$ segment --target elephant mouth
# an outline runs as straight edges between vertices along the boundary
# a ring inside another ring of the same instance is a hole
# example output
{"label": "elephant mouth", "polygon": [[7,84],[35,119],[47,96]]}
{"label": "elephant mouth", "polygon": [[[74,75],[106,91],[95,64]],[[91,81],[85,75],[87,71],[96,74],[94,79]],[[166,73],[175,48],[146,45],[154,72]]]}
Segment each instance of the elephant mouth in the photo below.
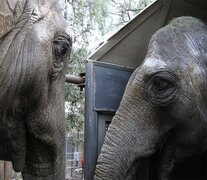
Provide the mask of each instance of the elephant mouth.
{"label": "elephant mouth", "polygon": [[169,130],[169,131],[165,133],[165,134],[155,146],[155,150],[151,153],[146,156],[142,157],[139,157],[134,160],[129,168],[126,173],[124,180],[144,179],[153,179],[160,176],[160,161],[162,161],[162,156],[166,149],[171,148],[172,144],[170,143],[171,141],[172,143],[174,135],[173,137],[174,130]]}
{"label": "elephant mouth", "polygon": [[135,159],[135,160],[129,168],[126,174],[126,177],[123,179],[127,180],[142,179],[147,179],[148,173],[149,169],[148,171],[149,165],[149,157],[144,157],[146,158],[139,158]]}

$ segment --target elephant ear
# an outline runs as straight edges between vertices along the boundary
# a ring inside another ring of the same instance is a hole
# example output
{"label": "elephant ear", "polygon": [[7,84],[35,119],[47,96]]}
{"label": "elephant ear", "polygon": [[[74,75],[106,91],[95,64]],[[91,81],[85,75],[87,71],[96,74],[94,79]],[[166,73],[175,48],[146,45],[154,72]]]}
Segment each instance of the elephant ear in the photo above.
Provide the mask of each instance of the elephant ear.
{"label": "elephant ear", "polygon": [[21,13],[23,9],[24,5],[24,4],[26,0],[1,0],[0,7],[0,38],[5,35],[8,31],[10,31],[15,24]]}

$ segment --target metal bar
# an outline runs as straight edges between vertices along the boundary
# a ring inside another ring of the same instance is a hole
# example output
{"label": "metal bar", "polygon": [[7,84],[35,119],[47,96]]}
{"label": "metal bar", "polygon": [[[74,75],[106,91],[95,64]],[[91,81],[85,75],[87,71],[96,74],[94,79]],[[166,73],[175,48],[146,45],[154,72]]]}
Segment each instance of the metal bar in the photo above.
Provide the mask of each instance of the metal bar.
{"label": "metal bar", "polygon": [[98,144],[97,146],[98,141],[97,122],[97,113],[93,110],[95,93],[95,89],[94,70],[93,63],[87,63],[86,66],[86,79],[85,98],[85,104],[86,102],[85,109],[85,123],[84,130],[85,128],[84,141],[84,179],[87,180],[93,180],[97,158],[98,156]]}
{"label": "metal bar", "polygon": [[82,84],[86,81],[85,80],[84,76],[78,75],[78,76],[67,74],[66,74],[65,78],[66,76],[65,82],[69,83],[78,84]]}

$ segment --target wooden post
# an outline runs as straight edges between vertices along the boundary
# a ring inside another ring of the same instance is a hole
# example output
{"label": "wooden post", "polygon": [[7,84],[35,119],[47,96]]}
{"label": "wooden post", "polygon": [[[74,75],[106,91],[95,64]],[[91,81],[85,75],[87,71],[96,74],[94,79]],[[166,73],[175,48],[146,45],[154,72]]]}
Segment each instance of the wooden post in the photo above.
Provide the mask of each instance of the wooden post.
{"label": "wooden post", "polygon": [[3,180],[4,178],[4,165],[3,161],[0,161],[0,180]]}
{"label": "wooden post", "polygon": [[11,170],[10,162],[6,161],[4,161],[4,180],[10,180]]}

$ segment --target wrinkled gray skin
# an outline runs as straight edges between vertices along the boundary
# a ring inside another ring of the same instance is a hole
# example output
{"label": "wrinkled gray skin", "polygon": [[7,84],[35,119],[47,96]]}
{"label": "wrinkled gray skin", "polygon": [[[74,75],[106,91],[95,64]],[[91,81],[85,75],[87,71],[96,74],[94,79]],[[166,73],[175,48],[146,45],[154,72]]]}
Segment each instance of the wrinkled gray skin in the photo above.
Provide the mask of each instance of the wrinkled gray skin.
{"label": "wrinkled gray skin", "polygon": [[[140,169],[144,166],[143,159],[154,154],[159,150],[162,154],[157,165],[159,179],[164,180],[170,179],[171,173],[179,163],[183,162],[195,155],[206,151],[207,129],[207,112],[206,108],[207,76],[207,26],[197,19],[190,17],[181,17],[175,19],[168,25],[156,32],[151,39],[146,57],[143,63],[135,71],[132,75],[129,81],[119,108],[118,109],[107,132],[100,156],[99,156],[94,179],[97,180],[116,180],[139,179],[139,174],[135,179],[132,174],[136,172],[136,168]],[[140,171],[140,179],[147,180],[147,175],[143,175],[145,171]]]}
{"label": "wrinkled gray skin", "polygon": [[70,33],[67,23],[61,15],[57,0],[2,0],[0,6],[0,135],[0,159],[5,160],[12,161],[13,167],[16,171],[22,171],[24,180],[61,180],[65,179],[65,134],[64,111],[64,80],[65,82],[64,68],[69,57],[71,46],[71,39],[68,33]]}

